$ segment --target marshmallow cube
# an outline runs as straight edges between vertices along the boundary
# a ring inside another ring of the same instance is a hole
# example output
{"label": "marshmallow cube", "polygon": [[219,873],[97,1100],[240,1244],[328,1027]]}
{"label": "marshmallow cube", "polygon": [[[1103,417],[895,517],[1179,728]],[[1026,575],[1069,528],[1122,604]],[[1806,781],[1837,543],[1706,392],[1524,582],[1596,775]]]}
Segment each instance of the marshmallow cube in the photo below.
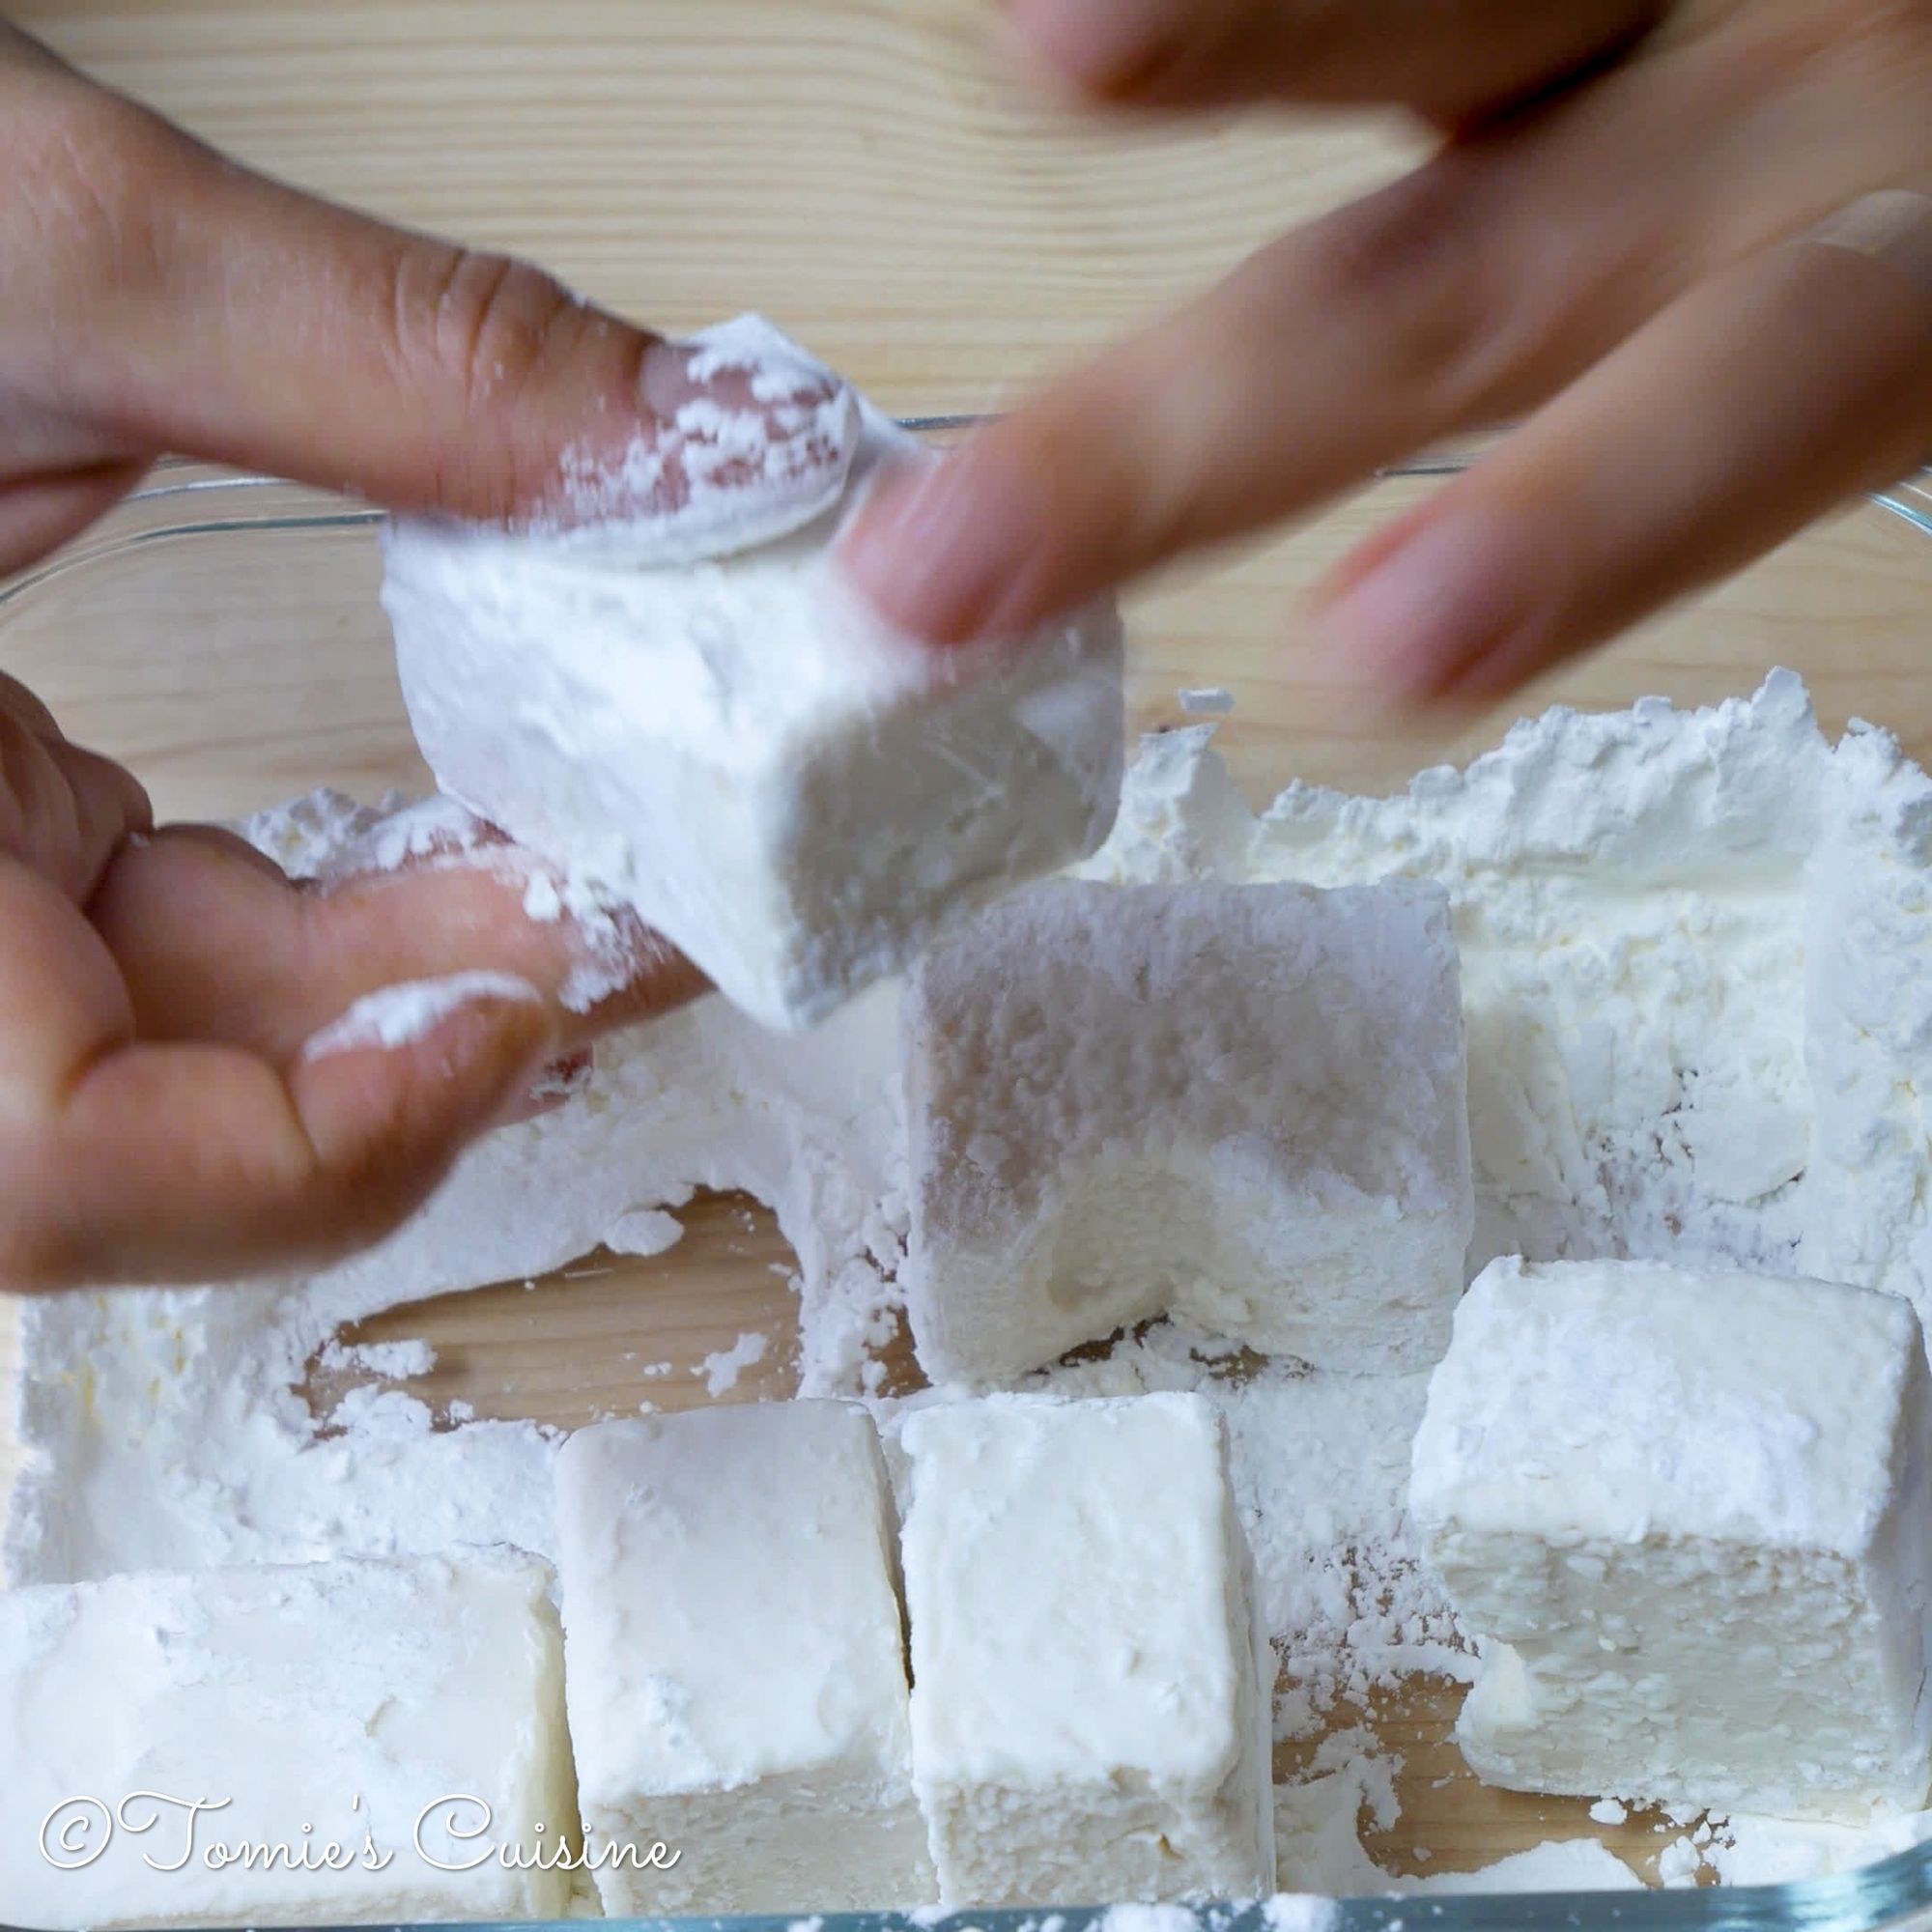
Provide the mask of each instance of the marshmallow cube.
{"label": "marshmallow cube", "polygon": [[910,1414],[900,1435],[909,1491],[902,1557],[912,1634],[914,1776],[946,1906],[964,1907],[1267,1895],[1274,1882],[1268,1718],[1273,1664],[1252,1610],[1248,1552],[1232,1499],[1219,1418],[1192,1393],[1072,1402],[1012,1395],[943,1404]]}
{"label": "marshmallow cube", "polygon": [[1861,1819],[1879,1803],[1919,1808],[1932,1779],[1928,1640],[1932,1638],[1932,1423],[1923,1338],[1910,1304],[1884,1293],[1817,1282],[1606,1261],[1531,1266],[1510,1258],[1486,1268],[1463,1301],[1413,1447],[1410,1505],[1461,1616],[1483,1639],[1483,1667],[1457,1728],[1464,1757],[1484,1780],[1513,1788],[1804,1817]]}
{"label": "marshmallow cube", "polygon": [[1167,1311],[1262,1350],[1348,1370],[1396,1372],[1429,1366],[1445,1349],[1474,1220],[1458,956],[1441,889],[1404,881],[1325,891],[1294,885],[1189,884],[1132,887],[1059,880],[1015,895],[942,938],[914,969],[905,1007],[912,1208],[908,1307],[920,1362],[933,1380],[998,1384],[1081,1344]]}
{"label": "marshmallow cube", "polygon": [[[930,1901],[935,1889],[911,1783],[903,1628],[895,1591],[894,1528],[881,1456],[870,1416],[855,1404],[807,1399],[596,1425],[570,1437],[556,1469],[569,1711],[588,1849],[606,1916],[895,1908]],[[678,1854],[668,1870],[648,1862],[655,1843]]]}
{"label": "marshmallow cube", "polygon": [[441,787],[603,897],[628,905],[694,960],[730,1001],[774,1028],[812,1025],[871,980],[898,971],[952,916],[1094,851],[1109,832],[1119,801],[1124,728],[1120,624],[1112,604],[1097,604],[1023,638],[942,651],[893,634],[842,582],[830,548],[862,480],[884,460],[926,461],[911,438],[844,390],[853,440],[831,500],[810,496],[802,527],[715,523],[702,554],[667,542],[666,519],[640,516],[581,535],[508,534],[417,518],[387,528],[383,597],[393,624],[402,687],[419,747]]}
{"label": "marshmallow cube", "polygon": [[446,1557],[120,1576],[99,1581],[0,1592],[0,1921],[43,1927],[270,1925],[557,1918],[568,1910],[578,1832],[563,1705],[562,1647],[545,1565],[515,1552],[473,1550]]}

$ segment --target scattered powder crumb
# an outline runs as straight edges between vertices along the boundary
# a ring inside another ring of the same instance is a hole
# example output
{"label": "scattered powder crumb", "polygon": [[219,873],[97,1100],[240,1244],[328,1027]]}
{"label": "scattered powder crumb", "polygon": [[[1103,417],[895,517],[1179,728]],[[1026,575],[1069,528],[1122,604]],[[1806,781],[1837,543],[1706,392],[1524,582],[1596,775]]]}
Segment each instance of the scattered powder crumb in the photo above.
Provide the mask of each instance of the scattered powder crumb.
{"label": "scattered powder crumb", "polygon": [[1199,1932],[1194,1912],[1182,1905],[1131,1903],[1115,1905],[1107,1909],[1098,1921],[1097,1932]]}
{"label": "scattered powder crumb", "polygon": [[1235,701],[1232,692],[1223,687],[1182,688],[1177,694],[1180,710],[1188,716],[1216,716],[1225,715],[1233,711]]}
{"label": "scattered powder crumb", "polygon": [[1262,1903],[1261,1916],[1267,1932],[1329,1932],[1341,1915],[1334,1900],[1305,1893],[1280,1893]]}
{"label": "scattered powder crumb", "polygon": [[327,1374],[362,1372],[389,1379],[401,1380],[425,1376],[434,1370],[437,1358],[434,1349],[426,1340],[413,1340],[348,1345],[332,1337],[317,1356],[318,1367]]}
{"label": "scattered powder crumb", "polygon": [[659,1208],[637,1208],[619,1215],[605,1236],[604,1245],[617,1253],[639,1257],[650,1257],[666,1251],[681,1240],[683,1226],[673,1215]]}
{"label": "scattered powder crumb", "polygon": [[562,916],[563,901],[555,880],[546,871],[533,869],[524,895],[523,907],[526,917],[536,923],[554,923]]}
{"label": "scattered powder crumb", "polygon": [[1548,1840],[1471,1872],[1440,1874],[1400,1881],[1399,1889],[1406,1893],[1425,1896],[1586,1891],[1632,1891],[1644,1889],[1639,1877],[1595,1839],[1586,1838]]}
{"label": "scattered powder crumb", "polygon": [[1676,1839],[1662,1849],[1658,1858],[1658,1874],[1661,1885],[1672,1889],[1695,1885],[1697,1870],[1703,1861],[1703,1855],[1691,1838],[1687,1834]]}
{"label": "scattered powder crumb", "polygon": [[454,1398],[446,1405],[446,1415],[451,1423],[459,1426],[473,1422],[477,1414],[474,1405],[466,1399]]}
{"label": "scattered powder crumb", "polygon": [[1595,1802],[1589,1808],[1589,1815],[1594,1822],[1606,1827],[1617,1827],[1626,1823],[1629,1815],[1628,1807],[1613,1797],[1605,1797]]}
{"label": "scattered powder crumb", "polygon": [[366,1385],[348,1390],[329,1415],[328,1426],[344,1435],[385,1435],[389,1436],[427,1436],[433,1432],[434,1420],[427,1404],[401,1391]]}
{"label": "scattered powder crumb", "polygon": [[735,1386],[743,1371],[763,1361],[769,1350],[769,1337],[761,1331],[745,1331],[729,1348],[704,1356],[694,1373],[704,1376],[707,1394],[714,1399],[727,1392]]}

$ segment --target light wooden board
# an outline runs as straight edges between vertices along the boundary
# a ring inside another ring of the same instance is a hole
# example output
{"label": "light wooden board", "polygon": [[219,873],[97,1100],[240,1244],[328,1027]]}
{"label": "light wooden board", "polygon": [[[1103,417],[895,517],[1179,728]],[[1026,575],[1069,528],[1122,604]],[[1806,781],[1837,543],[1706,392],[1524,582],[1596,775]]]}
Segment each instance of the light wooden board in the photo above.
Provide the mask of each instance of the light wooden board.
{"label": "light wooden board", "polygon": [[[256,164],[404,220],[538,256],[590,295],[670,328],[762,307],[904,413],[981,409],[1218,273],[1276,228],[1389,176],[1407,151],[1392,128],[1267,125],[1147,132],[1069,124],[1024,98],[985,57],[979,0],[498,0],[457,6],[442,0],[26,0],[11,16]],[[358,791],[421,782],[388,668],[366,534],[279,540],[183,539],[77,572],[0,631],[0,658],[53,701],[71,731],[131,759],[170,811],[230,813],[329,781]],[[439,1366],[413,1387],[434,1405],[573,1425],[598,1413],[707,1400],[703,1360],[748,1329],[771,1334],[771,1353],[725,1399],[779,1397],[794,1385],[794,1307],[779,1272],[789,1259],[764,1212],[740,1202],[696,1203],[678,1247],[650,1263],[595,1256],[528,1290],[521,1282],[379,1317],[358,1339],[429,1338]],[[1747,690],[1773,662],[1804,670],[1831,725],[1858,711],[1895,726],[1915,753],[1932,752],[1932,543],[1871,513],[1806,538],[1694,609],[1641,631],[1531,696],[1606,706],[1657,690],[1689,701]],[[1136,598],[1130,611],[1137,723],[1177,724],[1176,685],[1226,683],[1239,701],[1220,742],[1254,798],[1295,777],[1384,789],[1425,762],[1493,743],[1511,711],[1462,727],[1343,724],[1297,650],[1296,599],[1321,566],[1423,485],[1383,487],[1296,536]],[[1405,1758],[1402,1822],[1372,1848],[1402,1869],[1465,1868],[1553,1833],[1588,1830],[1581,1807],[1481,1792],[1442,1738],[1453,1696],[1420,1686],[1373,1715]],[[1646,1819],[1612,1835],[1637,1860],[1662,1842]],[[0,1375],[10,1366],[11,1312],[0,1307]]]}

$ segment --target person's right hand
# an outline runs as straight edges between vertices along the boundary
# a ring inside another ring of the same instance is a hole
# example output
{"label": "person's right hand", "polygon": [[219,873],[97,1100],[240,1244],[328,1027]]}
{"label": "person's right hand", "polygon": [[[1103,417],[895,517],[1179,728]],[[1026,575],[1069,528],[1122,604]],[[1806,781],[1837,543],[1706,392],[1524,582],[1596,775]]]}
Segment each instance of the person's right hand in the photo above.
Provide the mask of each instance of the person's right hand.
{"label": "person's right hand", "polygon": [[[561,998],[593,941],[569,919],[534,923],[522,911],[526,862],[510,850],[300,890],[238,838],[207,827],[152,827],[144,789],[128,771],[69,743],[43,703],[0,677],[0,1289],[212,1279],[320,1262],[378,1237],[425,1198],[468,1141],[518,1105],[544,1065],[609,1027],[687,1000],[703,987],[696,971],[632,921],[616,941],[629,980],[584,1013]],[[248,174],[0,24],[0,575],[35,560],[109,507],[166,450],[355,493],[384,506],[507,522],[582,513],[586,480],[642,450],[589,506],[598,513],[677,512],[694,478],[761,487],[830,459],[813,441],[812,391],[753,396],[744,372],[693,373],[689,352],[589,306],[535,269],[386,226]],[[417,1040],[317,1047],[362,996],[401,982],[483,971],[524,981],[534,995],[471,997]]]}
{"label": "person's right hand", "polygon": [[848,567],[888,618],[940,643],[1019,630],[1176,557],[1302,512],[1435,440],[1520,418],[1495,452],[1365,544],[1317,593],[1309,628],[1331,679],[1369,700],[1485,701],[1761,553],[1852,495],[1932,459],[1932,8],[1922,0],[1007,0],[1008,32],[1027,69],[1092,101],[1161,112],[1259,102],[1400,107],[1439,132],[1435,153],[1394,185],[1285,234],[1200,299],[1042,389],[909,486],[875,493],[845,540]]}

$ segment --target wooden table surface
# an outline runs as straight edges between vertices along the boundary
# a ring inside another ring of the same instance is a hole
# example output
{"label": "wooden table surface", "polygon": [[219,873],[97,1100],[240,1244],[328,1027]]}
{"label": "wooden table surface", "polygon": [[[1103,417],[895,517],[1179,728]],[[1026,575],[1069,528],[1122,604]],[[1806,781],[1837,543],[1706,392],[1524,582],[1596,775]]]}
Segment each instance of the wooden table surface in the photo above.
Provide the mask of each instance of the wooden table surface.
{"label": "wooden table surface", "polygon": [[[393,217],[538,257],[589,295],[671,329],[759,307],[902,413],[978,411],[1207,281],[1280,226],[1385,178],[1405,161],[1404,138],[1390,126],[1223,125],[1148,132],[1071,122],[1027,99],[986,55],[981,0],[28,0],[9,13],[66,53],[255,164]],[[230,812],[329,781],[359,790],[420,781],[387,665],[365,537],[290,552],[163,545],[67,582],[0,634],[0,658],[52,700],[70,729],[135,761],[165,810]],[[531,1295],[516,1284],[379,1318],[362,1337],[428,1336],[440,1352],[424,1396],[571,1425],[601,1411],[702,1399],[701,1357],[751,1327],[780,1338],[732,1399],[786,1393],[791,1299],[770,1265],[788,1257],[763,1212],[714,1201],[695,1207],[684,1242],[649,1264],[594,1257]],[[1530,699],[1618,705],[1652,690],[1690,701],[1748,690],[1773,662],[1804,670],[1829,724],[1863,713],[1932,749],[1932,541],[1864,510],[1549,683]],[[1297,775],[1375,789],[1492,741],[1515,708],[1466,726],[1341,730],[1323,710],[1297,650],[1296,593],[1340,547],[1421,486],[1384,485],[1298,534],[1136,596],[1129,610],[1138,719],[1171,723],[1177,684],[1226,683],[1239,701],[1221,742],[1255,797]],[[1436,1870],[1477,1862],[1548,1834],[1587,1831],[1581,1808],[1481,1792],[1441,1739],[1445,1701],[1425,1691],[1379,1718],[1406,1754],[1403,1823],[1375,1849],[1406,1869],[1426,1847]],[[1638,1858],[1663,1841],[1640,1819],[1619,1840]],[[625,1358],[673,1367],[645,1383]]]}

